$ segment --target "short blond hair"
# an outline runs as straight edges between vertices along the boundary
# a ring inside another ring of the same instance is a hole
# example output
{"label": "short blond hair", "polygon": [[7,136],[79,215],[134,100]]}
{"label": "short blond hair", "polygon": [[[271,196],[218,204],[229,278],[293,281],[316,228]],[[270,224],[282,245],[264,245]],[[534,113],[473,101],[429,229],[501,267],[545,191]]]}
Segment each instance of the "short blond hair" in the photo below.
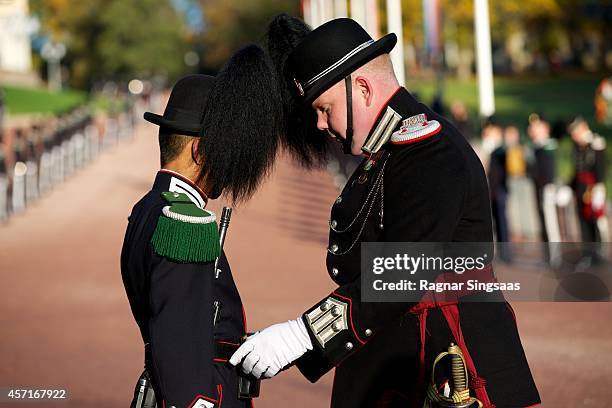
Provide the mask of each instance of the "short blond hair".
{"label": "short blond hair", "polygon": [[356,74],[363,74],[368,76],[372,76],[378,79],[385,81],[390,81],[394,83],[398,82],[394,71],[390,56],[389,54],[382,54],[367,63],[355,71]]}

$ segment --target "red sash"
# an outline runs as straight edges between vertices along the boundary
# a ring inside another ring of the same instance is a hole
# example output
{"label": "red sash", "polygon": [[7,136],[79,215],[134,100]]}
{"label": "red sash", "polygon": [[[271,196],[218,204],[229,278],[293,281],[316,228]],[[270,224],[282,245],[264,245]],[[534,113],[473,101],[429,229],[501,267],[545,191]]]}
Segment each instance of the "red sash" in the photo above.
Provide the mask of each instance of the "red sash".
{"label": "red sash", "polygon": [[[462,350],[469,376],[470,388],[474,390],[475,397],[482,402],[485,408],[496,408],[489,399],[486,389],[486,382],[484,378],[478,376],[475,366],[467,347],[461,330],[458,305],[458,299],[477,292],[465,290],[459,291],[445,292],[443,301],[436,299],[442,295],[431,291],[426,292],[421,301],[417,305],[410,309],[410,313],[417,315],[419,320],[420,347],[419,356],[418,390],[424,398],[425,382],[425,356],[426,326],[428,310],[436,308],[441,310],[457,345]],[[490,263],[485,268],[466,271],[463,275],[452,272],[439,275],[435,282],[465,282],[467,277],[483,282],[496,282]],[[417,402],[423,399],[419,398]]]}

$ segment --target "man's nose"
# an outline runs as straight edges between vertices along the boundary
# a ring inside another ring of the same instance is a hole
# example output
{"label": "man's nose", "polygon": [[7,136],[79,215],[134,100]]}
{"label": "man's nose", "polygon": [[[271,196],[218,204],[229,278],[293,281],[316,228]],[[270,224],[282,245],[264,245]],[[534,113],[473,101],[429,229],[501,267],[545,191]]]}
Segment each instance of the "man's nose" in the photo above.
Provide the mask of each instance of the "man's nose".
{"label": "man's nose", "polygon": [[317,128],[322,131],[324,131],[328,129],[328,124],[326,116],[322,113],[318,111],[317,112]]}

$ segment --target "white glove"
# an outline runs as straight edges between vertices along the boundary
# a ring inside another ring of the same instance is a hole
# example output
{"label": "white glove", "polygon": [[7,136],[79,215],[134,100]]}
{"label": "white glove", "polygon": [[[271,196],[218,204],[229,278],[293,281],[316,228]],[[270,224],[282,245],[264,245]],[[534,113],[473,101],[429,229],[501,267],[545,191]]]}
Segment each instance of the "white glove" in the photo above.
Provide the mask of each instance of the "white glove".
{"label": "white glove", "polygon": [[257,378],[270,378],[277,374],[280,370],[293,362],[313,347],[306,328],[301,318],[273,325],[249,337],[232,356],[229,361],[232,365],[237,366],[242,360],[242,370],[247,374],[251,374]]}
{"label": "white glove", "polygon": [[597,211],[601,209],[605,206],[606,195],[606,191],[604,183],[598,183],[593,186],[591,193],[591,203],[593,210]]}

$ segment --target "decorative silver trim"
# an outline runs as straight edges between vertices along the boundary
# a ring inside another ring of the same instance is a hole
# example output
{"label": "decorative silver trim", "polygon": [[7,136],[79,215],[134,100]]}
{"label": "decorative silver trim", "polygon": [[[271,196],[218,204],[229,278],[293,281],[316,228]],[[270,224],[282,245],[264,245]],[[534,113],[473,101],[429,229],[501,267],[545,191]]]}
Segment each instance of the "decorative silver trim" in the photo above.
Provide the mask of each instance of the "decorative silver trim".
{"label": "decorative silver trim", "polygon": [[343,330],[348,329],[347,313],[348,309],[348,304],[335,298],[329,297],[320,305],[306,315],[306,320],[319,344],[324,348],[326,343],[330,341],[333,337]]}
{"label": "decorative silver trim", "polygon": [[172,176],[170,183],[169,190],[170,192],[183,193],[187,195],[191,201],[199,207],[203,210],[206,204],[204,200],[201,196],[199,192],[187,183],[179,178]]}
{"label": "decorative silver trim", "polygon": [[378,141],[372,150],[372,154],[376,153],[381,149],[383,145],[387,143],[392,134],[393,130],[394,130],[401,119],[399,115],[393,117],[383,132],[382,138],[381,136]]}
{"label": "decorative silver trim", "polygon": [[413,127],[413,126],[427,122],[427,119],[426,114],[422,113],[410,117],[402,121],[402,127]]}
{"label": "decorative silver trim", "polygon": [[166,206],[162,208],[162,212],[166,217],[183,222],[187,223],[196,224],[207,224],[212,223],[216,221],[216,216],[214,212],[207,210],[210,215],[201,217],[199,216],[190,216],[176,213],[171,210],[171,206]]}
{"label": "decorative silver trim", "polygon": [[300,95],[301,96],[303,97],[305,93],[304,92],[303,88],[300,82],[295,78],[293,79],[297,89]]}
{"label": "decorative silver trim", "polygon": [[439,131],[441,129],[441,125],[437,120],[432,120],[421,124],[408,127],[403,126],[398,132],[394,132],[391,137],[391,143],[399,144],[409,142],[409,141],[429,135]]}
{"label": "decorative silver trim", "polygon": [[334,63],[317,75],[309,80],[304,84],[304,87],[308,87],[314,84],[318,80],[342,64],[351,57],[360,51],[366,48],[370,45],[376,42],[372,39],[361,44],[352,50],[339,60]]}
{"label": "decorative silver trim", "polygon": [[401,115],[395,111],[395,110],[388,106],[383,116],[374,130],[363,145],[362,151],[371,154],[378,152],[383,145],[388,141],[396,126],[401,120]]}

